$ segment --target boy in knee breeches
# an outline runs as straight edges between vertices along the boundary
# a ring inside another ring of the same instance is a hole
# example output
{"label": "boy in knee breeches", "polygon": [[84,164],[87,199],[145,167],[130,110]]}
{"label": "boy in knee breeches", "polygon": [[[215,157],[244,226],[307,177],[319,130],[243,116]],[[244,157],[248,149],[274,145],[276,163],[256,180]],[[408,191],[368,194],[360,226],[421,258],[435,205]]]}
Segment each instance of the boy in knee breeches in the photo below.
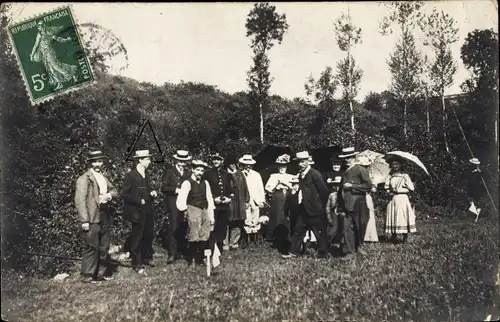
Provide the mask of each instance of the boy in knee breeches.
{"label": "boy in knee breeches", "polygon": [[213,229],[214,221],[214,206],[212,194],[208,182],[201,179],[207,164],[201,161],[195,160],[192,163],[192,175],[182,183],[177,200],[177,208],[181,211],[185,211],[188,224],[189,262],[193,266],[197,263],[202,263],[204,254],[203,250],[209,247],[208,242],[210,233]]}

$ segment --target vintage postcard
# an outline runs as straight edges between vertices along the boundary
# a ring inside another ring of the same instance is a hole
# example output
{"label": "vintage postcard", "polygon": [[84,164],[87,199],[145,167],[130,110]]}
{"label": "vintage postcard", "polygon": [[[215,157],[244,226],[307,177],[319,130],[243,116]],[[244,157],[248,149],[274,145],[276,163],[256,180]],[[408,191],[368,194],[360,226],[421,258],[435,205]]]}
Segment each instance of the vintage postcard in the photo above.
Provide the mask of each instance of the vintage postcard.
{"label": "vintage postcard", "polygon": [[59,3],[13,2],[0,5],[0,187],[2,296],[1,319],[7,321],[487,321],[500,320],[500,262],[498,122],[499,114],[498,1],[480,0],[448,1],[412,1],[144,3],[104,2]]}

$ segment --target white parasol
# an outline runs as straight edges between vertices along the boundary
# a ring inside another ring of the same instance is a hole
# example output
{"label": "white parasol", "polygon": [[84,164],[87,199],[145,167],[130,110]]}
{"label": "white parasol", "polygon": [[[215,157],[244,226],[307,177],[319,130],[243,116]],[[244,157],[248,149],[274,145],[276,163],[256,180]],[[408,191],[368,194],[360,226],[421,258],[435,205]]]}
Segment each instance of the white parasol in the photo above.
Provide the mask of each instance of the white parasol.
{"label": "white parasol", "polygon": [[404,159],[408,160],[412,162],[422,169],[424,170],[427,175],[430,175],[427,169],[424,164],[420,161],[418,157],[410,153],[401,151],[393,151],[387,153],[386,156],[392,156],[390,155],[397,156],[398,156]]}
{"label": "white parasol", "polygon": [[370,165],[368,166],[368,170],[373,184],[377,185],[381,183],[384,183],[386,179],[390,172],[390,167],[388,163],[384,159],[384,155],[380,153],[373,151],[369,150],[365,150],[357,155],[366,156],[370,161]]}

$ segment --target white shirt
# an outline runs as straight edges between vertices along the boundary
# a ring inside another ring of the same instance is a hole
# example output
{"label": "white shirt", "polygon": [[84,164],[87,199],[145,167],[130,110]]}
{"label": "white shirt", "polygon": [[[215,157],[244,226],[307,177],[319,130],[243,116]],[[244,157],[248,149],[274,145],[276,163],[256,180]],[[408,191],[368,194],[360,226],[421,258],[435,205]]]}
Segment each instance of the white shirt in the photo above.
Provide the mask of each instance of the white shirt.
{"label": "white shirt", "polygon": [[176,166],[177,171],[181,174],[182,177],[184,171],[183,168],[182,168],[177,165]]}
{"label": "white shirt", "polygon": [[[301,178],[303,179],[307,173],[308,173],[311,168],[310,164],[300,175]],[[298,204],[301,204],[302,202],[303,197],[302,192],[302,191],[300,188],[298,195]]]}
{"label": "white shirt", "polygon": [[101,173],[94,171],[96,170],[91,169],[91,171],[95,178],[97,182],[99,189],[99,193],[100,195],[104,195],[108,192],[106,179],[104,177]]}
{"label": "white shirt", "polygon": [[137,170],[144,179],[145,177],[145,168],[139,165],[137,165],[136,168]]}
{"label": "white shirt", "polygon": [[[185,180],[182,184],[177,198],[176,203],[177,208],[181,211],[185,211],[187,208],[187,200],[191,187],[189,180]],[[213,219],[214,215],[213,211],[215,207],[209,183],[205,179],[206,192],[206,196],[208,203],[208,209],[209,217]],[[196,181],[197,181],[192,174],[191,178]]]}

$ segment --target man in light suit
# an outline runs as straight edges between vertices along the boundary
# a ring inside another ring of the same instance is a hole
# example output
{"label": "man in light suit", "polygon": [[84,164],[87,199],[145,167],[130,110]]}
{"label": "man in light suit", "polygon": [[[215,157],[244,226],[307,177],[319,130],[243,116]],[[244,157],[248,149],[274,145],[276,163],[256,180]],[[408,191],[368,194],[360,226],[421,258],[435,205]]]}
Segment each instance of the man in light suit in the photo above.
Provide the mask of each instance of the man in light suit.
{"label": "man in light suit", "polygon": [[321,174],[310,166],[310,162],[311,158],[308,151],[296,153],[296,159],[299,163],[300,170],[299,175],[298,216],[295,225],[290,253],[281,257],[288,258],[299,256],[304,237],[309,228],[317,236],[319,244],[319,255],[322,257],[327,256],[328,248],[326,230],[327,226],[326,209],[326,204],[329,194],[328,190]]}
{"label": "man in light suit", "polygon": [[260,216],[260,208],[264,207],[265,195],[264,186],[261,175],[256,171],[251,168],[256,162],[251,155],[242,155],[238,162],[242,165],[243,170],[242,171],[246,179],[250,200],[246,212],[245,226],[244,229],[248,236],[256,236],[262,226],[259,220]]}
{"label": "man in light suit", "polygon": [[347,168],[342,177],[342,186],[339,203],[339,207],[345,215],[343,228],[344,230],[344,242],[343,249],[346,255],[342,260],[351,260],[356,258],[356,252],[363,254],[365,253],[362,247],[367,224],[369,219],[369,211],[366,202],[366,194],[371,191],[373,185],[368,170],[357,163],[356,158],[357,153],[353,147],[343,149],[343,154],[338,156],[347,160]]}
{"label": "man in light suit", "polygon": [[89,153],[87,160],[91,165],[91,168],[78,178],[76,184],[75,203],[81,222],[82,235],[86,245],[82,255],[81,269],[82,282],[104,281],[112,278],[105,276],[107,265],[105,264],[108,257],[109,246],[110,242],[109,229],[111,218],[109,203],[110,200],[117,197],[118,193],[109,180],[102,175],[101,171],[105,157],[101,151],[94,151]]}

